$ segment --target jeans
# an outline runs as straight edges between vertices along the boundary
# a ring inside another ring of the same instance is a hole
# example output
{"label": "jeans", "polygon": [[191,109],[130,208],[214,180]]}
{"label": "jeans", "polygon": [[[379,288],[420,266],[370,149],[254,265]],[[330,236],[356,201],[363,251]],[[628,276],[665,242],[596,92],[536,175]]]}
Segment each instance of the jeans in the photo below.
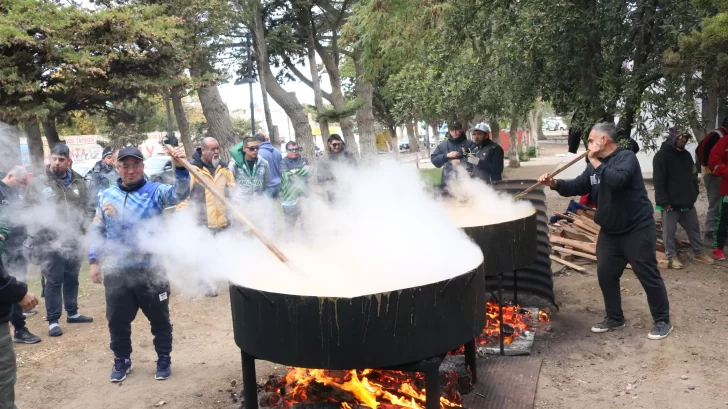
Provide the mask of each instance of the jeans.
{"label": "jeans", "polygon": [[279,196],[281,189],[281,184],[279,184],[272,186],[268,186],[264,192],[266,196],[272,199],[277,199]]}
{"label": "jeans", "polygon": [[706,174],[704,177],[704,187],[705,185],[708,201],[708,210],[706,216],[704,235],[704,244],[706,247],[711,246],[715,249],[715,243],[714,230],[719,211],[720,203],[720,186],[722,178],[716,176],[711,174]]}
{"label": "jeans", "polygon": [[703,253],[703,246],[698,217],[696,208],[693,208],[688,211],[676,211],[662,212],[663,234],[663,239],[665,248],[665,252],[668,258],[677,256],[675,240],[675,235],[678,224],[683,227],[687,234],[693,250],[696,255]]}
{"label": "jeans", "polygon": [[0,326],[0,409],[17,409],[14,403],[15,397],[14,386],[16,382],[16,359],[13,347],[13,343],[8,323],[2,323]]}
{"label": "jeans", "polygon": [[656,229],[653,224],[644,228],[634,230],[622,235],[610,235],[600,232],[598,237],[596,250],[597,260],[597,272],[599,284],[604,298],[605,308],[607,317],[620,322],[624,320],[621,304],[620,279],[627,264],[631,264],[634,273],[644,288],[650,310],[654,321],[669,321],[669,303],[666,288],[658,267],[656,256]]}
{"label": "jeans", "polygon": [[131,333],[131,326],[140,308],[150,323],[153,336],[155,349],[158,354],[169,355],[172,350],[172,326],[169,316],[169,305],[170,287],[168,282],[155,277],[155,272],[147,269],[121,269],[108,271],[104,276],[104,281],[106,301],[106,314],[111,341],[109,346],[116,358],[129,358],[132,352]]}
{"label": "jeans", "polygon": [[62,304],[65,308],[68,316],[75,315],[78,311],[77,303],[79,283],[78,278],[81,265],[82,256],[79,251],[54,251],[47,252],[42,256],[41,265],[41,272],[46,281],[44,290],[46,305],[47,319],[49,322],[58,321],[62,313]]}

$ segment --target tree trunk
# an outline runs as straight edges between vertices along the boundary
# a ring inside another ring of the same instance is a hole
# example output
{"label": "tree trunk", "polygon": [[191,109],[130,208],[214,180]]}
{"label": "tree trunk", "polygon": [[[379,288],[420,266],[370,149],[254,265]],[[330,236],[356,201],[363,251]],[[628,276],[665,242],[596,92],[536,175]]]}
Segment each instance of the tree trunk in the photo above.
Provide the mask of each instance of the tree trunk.
{"label": "tree trunk", "polygon": [[390,137],[392,146],[392,150],[394,158],[398,161],[400,156],[398,139],[397,134],[397,128],[396,124],[390,124],[389,127]]}
{"label": "tree trunk", "polygon": [[43,130],[50,150],[54,145],[61,142],[59,135],[56,128],[55,119],[49,118],[42,122]]}
{"label": "tree trunk", "polygon": [[529,146],[534,146],[536,149],[536,153],[538,156],[538,146],[539,124],[539,120],[541,116],[541,109],[540,104],[541,103],[537,102],[534,108],[530,111],[528,115],[528,119],[530,131]]}
{"label": "tree trunk", "polygon": [[37,119],[24,121],[24,125],[29,153],[31,161],[32,169],[34,174],[39,175],[43,174],[44,170],[44,156],[43,143],[40,126]]}
{"label": "tree trunk", "polygon": [[184,108],[181,95],[181,89],[178,87],[172,87],[170,91],[170,95],[177,124],[180,134],[181,141],[184,147],[187,157],[190,158],[194,151],[189,124]]}
{"label": "tree trunk", "polygon": [[0,171],[7,172],[13,167],[17,165],[21,165],[22,161],[20,149],[20,143],[19,138],[20,134],[17,126],[5,123],[0,120]]}
{"label": "tree trunk", "polygon": [[514,168],[520,168],[520,163],[518,155],[519,148],[518,145],[518,128],[519,122],[518,118],[514,116],[511,121],[510,135],[509,156],[509,167]]}
{"label": "tree trunk", "polygon": [[359,109],[356,114],[356,118],[359,132],[359,142],[362,161],[367,162],[372,162],[378,159],[376,144],[375,120],[373,110],[373,98],[374,90],[373,86],[364,76],[360,60],[355,60],[356,80],[355,86],[357,97],[365,102]]}
{"label": "tree trunk", "polygon": [[[329,76],[330,82],[332,89],[332,102],[334,109],[341,112],[345,110],[346,106],[344,97],[341,86],[341,80],[339,68],[336,58],[324,47],[317,41],[315,43],[316,49],[324,65]],[[340,119],[339,123],[342,130],[344,140],[347,145],[348,150],[357,156],[359,155],[359,148],[354,137],[353,126],[351,119],[347,117]]]}
{"label": "tree trunk", "polygon": [[229,149],[231,148],[238,142],[239,138],[233,128],[228,109],[222,99],[217,84],[201,86],[197,92],[208,127],[207,135],[217,139],[221,148],[221,156],[226,160],[230,159]]}
{"label": "tree trunk", "polygon": [[[311,129],[305,109],[297,100],[295,92],[287,92],[276,80],[268,64],[264,63],[259,65],[259,74],[264,77],[267,87],[267,91],[270,95],[287,114],[294,128],[295,140],[302,149],[303,156],[307,158],[311,164],[315,164],[317,160],[314,148],[314,142]],[[262,18],[260,1],[250,1],[252,18],[250,23],[253,36],[253,43],[258,61],[265,62],[269,61],[266,41],[264,35],[264,24]]]}
{"label": "tree trunk", "polygon": [[498,120],[494,118],[493,117],[490,121],[491,137],[494,142],[500,145],[500,126]]}
{"label": "tree trunk", "polygon": [[[321,88],[321,83],[315,56],[314,39],[310,37],[307,46],[308,61],[310,69],[313,86],[316,110],[318,115],[322,115],[325,111],[323,100],[323,94]],[[317,118],[322,138],[322,142],[326,143],[330,135],[329,124],[325,119]]]}
{"label": "tree trunk", "polygon": [[433,139],[435,146],[438,146],[440,142],[440,135],[438,127],[439,124],[438,121],[433,121],[429,124],[432,130]]}
{"label": "tree trunk", "polygon": [[[279,137],[278,128],[274,125],[270,108],[269,104],[267,87],[265,77],[259,74],[259,80],[261,91],[265,118],[269,136],[270,142],[274,147],[278,148],[282,142]],[[256,62],[259,68],[261,66],[260,62],[256,57]],[[260,73],[260,68],[258,72]]]}
{"label": "tree trunk", "polygon": [[414,130],[415,126],[413,121],[406,121],[405,126],[407,131],[408,139],[409,144],[411,153],[419,153],[419,144]]}

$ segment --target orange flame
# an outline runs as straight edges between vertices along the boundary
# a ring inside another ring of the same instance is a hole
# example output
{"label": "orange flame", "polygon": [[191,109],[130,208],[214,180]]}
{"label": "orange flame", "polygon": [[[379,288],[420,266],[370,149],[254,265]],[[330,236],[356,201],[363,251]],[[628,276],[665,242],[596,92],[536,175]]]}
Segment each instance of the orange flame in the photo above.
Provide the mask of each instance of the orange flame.
{"label": "orange flame", "polygon": [[[339,401],[332,396],[317,397],[309,395],[310,387],[313,382],[345,391],[354,396],[356,403],[375,409],[382,402],[387,402],[399,406],[411,409],[425,409],[426,389],[417,387],[416,381],[424,379],[421,374],[413,375],[398,371],[384,371],[368,369],[360,371],[354,370],[345,371],[343,377],[334,376],[331,372],[341,372],[318,369],[290,368],[285,378],[285,392],[284,402],[286,406],[291,406],[296,402],[317,401]],[[453,407],[461,407],[460,402],[453,402],[441,396],[440,403],[442,408]],[[350,402],[341,402],[342,409],[351,409]]]}

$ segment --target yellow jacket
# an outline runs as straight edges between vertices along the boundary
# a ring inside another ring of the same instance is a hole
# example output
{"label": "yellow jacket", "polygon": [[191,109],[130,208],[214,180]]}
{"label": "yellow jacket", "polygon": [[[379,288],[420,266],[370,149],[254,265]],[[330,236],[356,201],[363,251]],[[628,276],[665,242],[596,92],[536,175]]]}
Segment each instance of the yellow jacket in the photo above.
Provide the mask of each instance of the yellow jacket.
{"label": "yellow jacket", "polygon": [[[177,210],[182,210],[188,207],[190,200],[197,205],[198,219],[201,224],[206,224],[208,228],[214,229],[226,227],[228,222],[225,203],[217,199],[203,186],[197,182],[197,178],[191,174],[189,197],[177,206]],[[202,175],[209,183],[213,185],[218,192],[225,195],[226,189],[236,186],[232,172],[227,168],[227,164],[222,162],[216,167],[214,178],[204,163],[193,155],[193,165],[196,166]]]}

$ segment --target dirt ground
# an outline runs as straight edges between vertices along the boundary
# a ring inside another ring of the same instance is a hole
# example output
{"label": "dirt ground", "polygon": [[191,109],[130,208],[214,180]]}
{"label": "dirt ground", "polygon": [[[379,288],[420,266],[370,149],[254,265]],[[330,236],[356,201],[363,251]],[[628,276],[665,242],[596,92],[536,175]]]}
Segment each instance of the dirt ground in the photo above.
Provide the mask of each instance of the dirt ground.
{"label": "dirt ground", "polygon": [[[554,277],[556,298],[560,308],[553,316],[552,332],[537,336],[534,352],[544,358],[536,399],[536,407],[541,409],[594,407],[671,408],[725,408],[728,404],[726,365],[728,306],[724,305],[728,286],[728,264],[724,262],[711,267],[692,263],[689,250],[680,256],[686,261],[686,269],[662,271],[669,291],[675,332],[664,341],[651,341],[646,338],[652,324],[643,290],[633,274],[627,270],[623,279],[623,304],[628,323],[624,330],[605,334],[591,334],[588,329],[603,317],[603,306],[593,264],[588,275],[572,272]],[[90,283],[85,267],[81,276],[80,311],[97,319],[93,324],[62,324],[64,336],[54,339],[48,338],[43,303],[38,308],[39,314],[28,319],[29,328],[44,339],[39,345],[16,345],[19,367],[16,391],[18,408],[150,408],[164,400],[164,408],[210,408],[237,409],[239,404],[232,401],[229,393],[240,389],[240,356],[234,342],[228,293],[224,286],[218,298],[199,298],[177,292],[172,298],[171,311],[174,329],[173,376],[167,381],[154,381],[155,356],[148,321],[140,314],[133,325],[134,371],[121,385],[108,382],[112,359],[104,314],[103,288]],[[565,144],[544,149],[545,159],[539,159],[505,175],[512,179],[526,179],[554,169],[553,153],[566,151]],[[258,362],[259,379],[286,368],[266,362]],[[548,192],[549,211],[564,210],[568,201]],[[704,216],[706,195],[700,194],[699,213]],[[37,276],[30,282],[32,291],[40,292]]]}

